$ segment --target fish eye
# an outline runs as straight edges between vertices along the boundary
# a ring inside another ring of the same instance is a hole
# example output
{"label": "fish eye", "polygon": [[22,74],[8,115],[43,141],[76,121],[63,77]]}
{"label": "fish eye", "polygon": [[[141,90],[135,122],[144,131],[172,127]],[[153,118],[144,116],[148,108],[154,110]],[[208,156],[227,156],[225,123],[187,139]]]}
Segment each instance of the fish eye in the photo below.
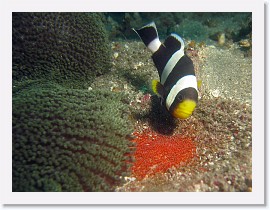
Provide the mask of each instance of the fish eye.
{"label": "fish eye", "polygon": [[178,97],[177,98],[179,102],[183,101],[183,96],[182,95],[178,95]]}

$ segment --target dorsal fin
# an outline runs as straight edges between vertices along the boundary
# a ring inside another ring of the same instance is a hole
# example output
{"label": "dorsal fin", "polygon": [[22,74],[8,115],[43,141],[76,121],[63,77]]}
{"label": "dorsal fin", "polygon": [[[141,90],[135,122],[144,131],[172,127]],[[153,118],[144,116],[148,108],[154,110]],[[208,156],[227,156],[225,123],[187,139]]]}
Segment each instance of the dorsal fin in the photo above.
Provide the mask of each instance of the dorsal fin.
{"label": "dorsal fin", "polygon": [[182,38],[178,35],[174,33],[171,34],[171,35],[167,37],[164,43],[165,46],[167,50],[174,52],[176,52],[178,50],[184,51],[184,42]]}

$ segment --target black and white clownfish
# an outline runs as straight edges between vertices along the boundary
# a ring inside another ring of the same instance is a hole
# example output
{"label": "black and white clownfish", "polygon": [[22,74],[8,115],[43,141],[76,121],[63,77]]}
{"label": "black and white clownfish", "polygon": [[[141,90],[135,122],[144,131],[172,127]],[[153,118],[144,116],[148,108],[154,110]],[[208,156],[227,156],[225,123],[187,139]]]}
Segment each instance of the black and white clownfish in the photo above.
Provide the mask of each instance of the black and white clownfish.
{"label": "black and white clownfish", "polygon": [[173,33],[167,37],[163,44],[160,41],[155,23],[152,22],[139,29],[132,29],[136,32],[147,47],[152,53],[152,59],[159,73],[160,81],[154,80],[152,82],[152,90],[159,96],[169,112],[175,117],[178,118],[185,119],[191,116],[198,102],[198,94],[197,81],[192,60],[184,53],[184,41],[178,34]]}

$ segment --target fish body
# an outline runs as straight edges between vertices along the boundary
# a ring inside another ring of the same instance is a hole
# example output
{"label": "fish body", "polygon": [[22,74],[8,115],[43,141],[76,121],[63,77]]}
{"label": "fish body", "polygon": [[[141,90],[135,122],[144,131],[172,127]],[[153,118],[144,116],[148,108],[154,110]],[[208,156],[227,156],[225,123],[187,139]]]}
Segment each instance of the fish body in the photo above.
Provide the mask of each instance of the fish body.
{"label": "fish body", "polygon": [[132,29],[136,32],[147,47],[152,53],[152,59],[158,71],[160,79],[159,81],[155,80],[152,81],[152,89],[162,100],[167,109],[174,117],[178,118],[185,119],[191,116],[198,102],[198,94],[197,81],[192,60],[184,53],[184,41],[178,34],[173,33],[167,37],[163,43],[160,41],[155,23],[152,22],[139,29]]}

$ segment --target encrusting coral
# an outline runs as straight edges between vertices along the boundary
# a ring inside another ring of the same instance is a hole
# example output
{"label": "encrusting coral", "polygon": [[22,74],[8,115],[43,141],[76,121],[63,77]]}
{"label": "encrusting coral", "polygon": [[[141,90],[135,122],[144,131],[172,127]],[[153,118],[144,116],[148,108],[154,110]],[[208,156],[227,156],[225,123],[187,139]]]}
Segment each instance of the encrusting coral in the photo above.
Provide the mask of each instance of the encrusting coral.
{"label": "encrusting coral", "polygon": [[13,133],[12,140],[12,165],[13,181],[12,185],[13,191],[113,191],[114,184],[119,184],[128,173],[132,161],[129,155],[132,151],[133,144],[128,137],[132,130],[132,126],[126,118],[128,111],[127,106],[122,101],[124,97],[119,94],[103,90],[90,90],[68,89],[49,83],[44,83],[40,85],[38,80],[32,82],[27,81],[20,86],[13,89],[12,124]]}
{"label": "encrusting coral", "polygon": [[76,88],[87,87],[95,77],[108,72],[111,66],[111,55],[110,46],[107,33],[101,19],[101,14],[97,13],[69,13],[65,12],[61,13],[20,13],[16,12],[12,14],[12,51],[13,55],[12,74],[14,80],[33,79],[45,79],[59,83],[68,87]]}

